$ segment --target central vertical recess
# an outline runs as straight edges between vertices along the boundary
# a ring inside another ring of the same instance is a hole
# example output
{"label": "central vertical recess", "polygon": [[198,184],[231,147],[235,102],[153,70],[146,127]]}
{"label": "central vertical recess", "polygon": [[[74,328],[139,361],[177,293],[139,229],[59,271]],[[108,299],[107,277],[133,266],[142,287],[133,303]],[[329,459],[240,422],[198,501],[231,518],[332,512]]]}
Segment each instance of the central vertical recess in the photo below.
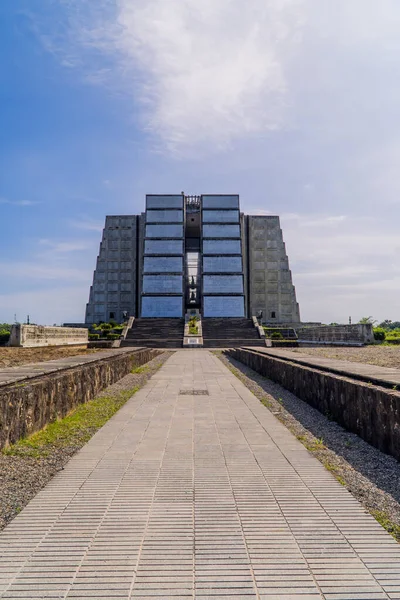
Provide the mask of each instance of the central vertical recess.
{"label": "central vertical recess", "polygon": [[201,262],[200,258],[201,222],[201,196],[185,196],[185,213],[186,217],[185,222],[185,302],[186,310],[191,309],[201,309]]}

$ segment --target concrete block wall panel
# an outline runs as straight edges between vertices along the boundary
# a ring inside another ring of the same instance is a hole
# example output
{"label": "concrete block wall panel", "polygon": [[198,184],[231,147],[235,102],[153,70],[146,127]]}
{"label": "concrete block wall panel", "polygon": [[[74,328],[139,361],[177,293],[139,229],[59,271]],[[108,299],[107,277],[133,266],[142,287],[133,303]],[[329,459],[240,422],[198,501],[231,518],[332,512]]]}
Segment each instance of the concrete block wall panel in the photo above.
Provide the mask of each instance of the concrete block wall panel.
{"label": "concrete block wall panel", "polygon": [[[203,317],[246,317],[245,297],[243,247],[242,241],[243,237],[243,219],[239,209],[239,196],[215,195],[204,195],[202,199],[202,260],[203,272],[202,281]],[[226,249],[226,243],[227,239],[237,240],[237,249],[240,254],[235,254]],[[207,248],[220,246],[220,251],[218,255],[207,255]]]}
{"label": "concrete block wall panel", "polygon": [[139,317],[141,313],[142,282],[143,274],[144,251],[145,245],[145,235],[146,215],[143,211],[138,217],[138,241],[137,248],[138,246],[137,267],[138,273],[136,281],[137,281],[137,305],[135,317]]}
{"label": "concrete block wall panel", "polygon": [[89,324],[113,319],[119,322],[123,320],[123,314],[126,310],[132,316],[137,315],[137,245],[138,216],[134,215],[120,216],[107,216],[101,242],[92,284],[90,291],[86,312],[85,322]]}
{"label": "concrete block wall panel", "polygon": [[[140,294],[141,298],[140,315],[144,317],[182,317],[184,294],[183,286],[184,268],[184,199],[182,195],[168,195],[162,196],[146,195],[146,206],[144,236],[143,253],[140,257],[140,264],[143,269],[140,274]],[[181,241],[180,247],[176,249],[176,254],[170,252],[169,245],[170,241]],[[155,249],[154,241],[159,242],[155,253]],[[163,254],[159,254],[159,249],[164,250]]]}
{"label": "concrete block wall panel", "polygon": [[299,310],[285,246],[278,216],[247,216],[249,284],[249,311],[252,316],[263,310],[263,320],[269,323],[295,323],[300,322]]}
{"label": "concrete block wall panel", "polygon": [[245,314],[249,319],[252,315],[251,314],[249,299],[249,287],[248,283],[249,271],[249,267],[248,263],[249,259],[248,254],[248,218],[245,214],[241,213],[240,215],[241,231],[241,245],[243,261],[244,290],[245,304]]}

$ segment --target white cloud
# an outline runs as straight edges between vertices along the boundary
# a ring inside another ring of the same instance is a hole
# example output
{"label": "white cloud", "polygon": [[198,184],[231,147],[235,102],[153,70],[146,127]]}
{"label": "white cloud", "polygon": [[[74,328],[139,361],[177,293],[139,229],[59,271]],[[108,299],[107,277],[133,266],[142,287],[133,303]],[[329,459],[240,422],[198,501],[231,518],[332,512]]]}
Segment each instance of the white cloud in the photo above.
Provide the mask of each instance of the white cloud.
{"label": "white cloud", "polygon": [[297,227],[316,227],[327,226],[331,225],[334,226],[342,223],[348,218],[344,215],[335,215],[331,216],[327,215],[301,215],[297,213],[282,213],[281,218],[286,222],[295,222]]}
{"label": "white cloud", "polygon": [[73,252],[79,252],[94,248],[93,247],[93,244],[85,240],[58,241],[46,239],[39,240],[39,245],[48,249],[50,254],[63,254]]}
{"label": "white cloud", "polygon": [[82,220],[70,220],[69,223],[70,226],[77,229],[88,231],[102,232],[104,227],[104,222],[99,222],[89,219],[84,219]]}
{"label": "white cloud", "polygon": [[86,282],[88,291],[91,274],[91,271],[68,266],[62,266],[55,264],[42,264],[36,261],[32,262],[9,261],[5,263],[0,263],[0,277],[7,277],[10,283],[18,280],[22,282],[29,280],[33,281],[38,284],[47,280],[55,280],[60,282],[64,282],[70,280]]}
{"label": "white cloud", "polygon": [[14,314],[21,321],[25,320],[26,315],[30,314],[30,321],[34,323],[45,325],[61,324],[65,322],[83,322],[85,306],[82,300],[87,294],[87,289],[85,285],[79,286],[67,286],[40,290],[17,292],[9,294],[0,294],[0,305],[1,309],[0,318],[0,322],[14,322]]}
{"label": "white cloud", "polygon": [[[112,93],[123,92],[133,99],[132,111],[138,119],[138,100],[142,103],[139,116],[145,129],[161,141],[163,148],[181,155],[211,153],[239,139],[261,137],[276,129],[302,126],[292,121],[302,114],[292,110],[298,99],[298,88],[309,90],[307,105],[313,113],[318,110],[319,92],[330,95],[340,89],[350,72],[353,83],[362,73],[355,74],[360,54],[367,63],[381,52],[388,61],[399,50],[398,35],[400,16],[397,0],[352,0],[201,0],[59,0],[65,11],[65,17],[46,23],[39,34],[46,49],[59,56],[63,64],[83,70],[87,83],[106,85]],[[331,130],[343,136],[347,127],[338,127],[333,117]],[[348,70],[338,58],[346,52],[348,56]],[[340,102],[334,107],[339,115],[343,109]],[[326,133],[328,123],[326,119],[323,124]]]}
{"label": "white cloud", "polygon": [[372,314],[379,320],[386,318],[398,319],[398,296],[400,292],[400,268],[398,258],[400,254],[400,241],[395,227],[391,228],[386,224],[384,218],[370,218],[328,215],[307,215],[290,214],[282,215],[281,223],[303,320],[320,320],[326,322],[346,322],[350,314],[356,321],[365,314]]}
{"label": "white cloud", "polygon": [[15,206],[25,207],[32,206],[39,204],[38,202],[27,200],[17,200],[15,201],[4,198],[0,198],[0,204],[5,204]]}
{"label": "white cloud", "polygon": [[[311,0],[247,0],[245,5],[238,0],[149,0],[65,0],[68,29],[42,34],[42,42],[48,51],[61,55],[62,62],[68,66],[85,66],[85,55],[87,63],[85,78],[90,83],[112,83],[113,89],[119,87],[141,102],[144,110],[143,123],[146,130],[157,135],[169,151],[177,152],[207,145],[208,153],[244,136],[257,136],[282,126],[286,105],[287,82],[284,62],[292,56],[298,43],[303,19],[303,7]],[[98,61],[99,50],[104,59]]]}
{"label": "white cloud", "polygon": [[[182,155],[211,153],[239,139],[261,137],[278,128],[299,128],[304,122],[302,111],[292,111],[299,99],[299,90],[308,91],[305,105],[316,119],[322,93],[322,133],[344,137],[347,131],[343,111],[352,111],[345,98],[363,104],[363,98],[352,98],[358,81],[364,78],[360,65],[383,58],[383,64],[397,56],[399,50],[398,35],[400,12],[397,0],[350,0],[201,0],[59,0],[65,11],[64,18],[51,19],[40,27],[35,23],[45,49],[59,56],[67,68],[82,68],[86,82],[108,86],[111,92],[122,92],[132,98],[132,114],[141,120],[146,131],[155,134],[165,149]],[[327,119],[324,105],[339,92],[339,101],[335,103],[336,118]],[[367,98],[375,98],[374,89],[370,89]],[[349,79],[349,94],[345,85]],[[347,63],[342,64],[345,52]],[[343,97],[343,84],[347,93]]]}
{"label": "white cloud", "polygon": [[[87,0],[48,0],[50,6],[65,6],[65,18],[52,18],[46,25],[45,47],[66,62],[69,78],[73,67],[86,82],[107,86],[108,93],[124,93],[121,121],[127,123],[126,107],[164,149],[180,155],[185,162],[172,164],[150,154],[140,135],[134,140],[144,151],[136,171],[136,154],[132,152],[126,206],[128,212],[133,192],[149,192],[156,182],[158,189],[214,189],[224,193],[227,185],[241,191],[253,210],[241,204],[246,213],[280,214],[304,318],[342,321],[349,312],[397,318],[399,246],[397,229],[400,189],[397,165],[400,157],[399,128],[400,86],[394,74],[399,68],[400,3],[396,0],[265,0]],[[111,165],[98,177],[104,188],[119,181],[120,165],[114,170]],[[103,224],[84,222],[72,226],[87,231],[101,231]],[[75,251],[59,248],[57,261],[75,257]],[[215,150],[232,147],[233,151],[214,156]],[[204,165],[186,158],[205,156]],[[98,240],[91,259],[94,264]]]}
{"label": "white cloud", "polygon": [[290,1],[278,7],[277,3],[263,0],[248,0],[245,11],[241,2],[205,0],[200,4],[194,0],[168,0],[145,0],[133,2],[125,0],[121,5],[118,21],[120,27],[119,50],[146,73],[142,92],[143,100],[151,104],[149,127],[163,138],[171,149],[206,142],[220,146],[236,138],[260,133],[277,127],[281,124],[286,84],[280,53],[285,45],[289,49],[295,38],[297,21],[293,19],[292,10],[299,2]]}

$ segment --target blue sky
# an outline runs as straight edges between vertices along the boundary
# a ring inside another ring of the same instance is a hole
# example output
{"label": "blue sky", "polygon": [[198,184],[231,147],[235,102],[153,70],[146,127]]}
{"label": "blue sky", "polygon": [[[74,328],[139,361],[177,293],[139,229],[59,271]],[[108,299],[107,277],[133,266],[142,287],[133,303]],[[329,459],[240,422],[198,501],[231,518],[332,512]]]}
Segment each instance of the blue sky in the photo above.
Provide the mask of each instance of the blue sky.
{"label": "blue sky", "polygon": [[271,0],[202,0],[17,0],[0,2],[0,226],[0,321],[24,320],[29,312],[32,321],[49,324],[82,320],[105,215],[141,212],[146,193],[240,193],[243,211],[280,215],[303,319],[330,322],[371,315],[378,319],[399,319],[400,267],[400,75],[400,2],[394,0]]}

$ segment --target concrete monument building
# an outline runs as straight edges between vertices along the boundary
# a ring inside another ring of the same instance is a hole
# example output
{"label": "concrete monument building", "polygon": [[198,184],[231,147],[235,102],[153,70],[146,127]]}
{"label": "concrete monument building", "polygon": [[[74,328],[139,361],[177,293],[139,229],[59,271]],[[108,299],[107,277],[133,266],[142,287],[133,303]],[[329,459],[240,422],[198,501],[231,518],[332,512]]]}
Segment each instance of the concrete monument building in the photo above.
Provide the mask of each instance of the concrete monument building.
{"label": "concrete monument building", "polygon": [[139,215],[107,216],[84,320],[88,324],[111,320],[122,321],[125,315],[143,318],[182,318],[189,309],[197,309],[203,318],[248,317],[262,313],[263,322],[273,324],[296,324],[300,322],[299,308],[278,216],[254,216],[240,213],[239,195],[214,195],[188,196],[179,195],[146,195],[146,211]]}

